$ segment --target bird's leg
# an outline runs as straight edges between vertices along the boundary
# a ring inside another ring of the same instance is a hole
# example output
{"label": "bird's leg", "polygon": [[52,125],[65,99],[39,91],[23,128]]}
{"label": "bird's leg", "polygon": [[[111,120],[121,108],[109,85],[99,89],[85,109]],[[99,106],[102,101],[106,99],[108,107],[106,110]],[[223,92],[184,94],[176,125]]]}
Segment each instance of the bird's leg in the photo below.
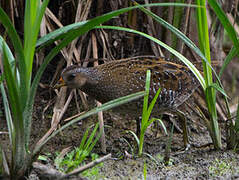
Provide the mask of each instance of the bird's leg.
{"label": "bird's leg", "polygon": [[178,110],[175,111],[175,112],[178,116],[180,120],[181,123],[182,121],[183,131],[183,139],[184,143],[185,151],[189,149],[190,148],[190,144],[188,136],[187,125],[186,117],[185,117],[184,113]]}

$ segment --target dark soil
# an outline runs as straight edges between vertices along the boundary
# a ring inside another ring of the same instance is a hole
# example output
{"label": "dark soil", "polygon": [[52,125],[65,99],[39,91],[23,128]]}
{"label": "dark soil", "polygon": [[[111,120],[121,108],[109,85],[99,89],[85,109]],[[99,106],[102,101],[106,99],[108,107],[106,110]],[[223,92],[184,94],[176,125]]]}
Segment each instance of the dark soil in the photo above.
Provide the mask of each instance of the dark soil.
{"label": "dark soil", "polygon": [[[154,126],[149,128],[146,134],[144,148],[144,152],[154,157],[157,162],[145,155],[140,158],[135,157],[129,158],[126,153],[132,154],[137,151],[136,145],[132,135],[125,131],[130,129],[135,131],[135,121],[115,116],[108,112],[104,113],[105,119],[105,125],[107,148],[107,153],[112,153],[112,159],[105,162],[100,168],[100,179],[143,179],[144,165],[146,163],[147,173],[147,179],[231,179],[235,179],[239,178],[239,155],[233,151],[227,151],[224,143],[224,151],[217,151],[213,150],[213,146],[202,146],[212,142],[205,126],[195,116],[193,122],[190,118],[188,124],[189,124],[191,147],[189,151],[183,152],[183,147],[184,149],[182,134],[175,130],[172,143],[170,162],[168,166],[163,163],[163,159],[166,145],[169,137],[165,135],[161,129],[156,131]],[[47,154],[53,167],[53,155],[55,158],[55,152],[71,146],[75,147],[79,146],[83,134],[87,126],[97,121],[96,115],[85,120],[81,123],[76,124],[63,131],[47,143],[42,150],[42,156]],[[52,110],[50,109],[45,112],[43,118],[43,110],[48,103],[45,93],[39,93],[36,102],[35,107],[33,127],[31,139],[33,145],[45,134],[50,127]],[[8,146],[8,135],[0,135],[1,141],[8,153],[10,153]],[[100,149],[100,145],[98,143],[93,152],[103,156]],[[1,131],[7,131],[5,120],[1,125]],[[72,105],[66,117],[72,115],[74,107]],[[32,175],[30,179],[39,179]],[[93,177],[89,179],[99,179],[99,177]],[[171,125],[165,121],[165,124]],[[62,124],[66,123],[62,121]]]}

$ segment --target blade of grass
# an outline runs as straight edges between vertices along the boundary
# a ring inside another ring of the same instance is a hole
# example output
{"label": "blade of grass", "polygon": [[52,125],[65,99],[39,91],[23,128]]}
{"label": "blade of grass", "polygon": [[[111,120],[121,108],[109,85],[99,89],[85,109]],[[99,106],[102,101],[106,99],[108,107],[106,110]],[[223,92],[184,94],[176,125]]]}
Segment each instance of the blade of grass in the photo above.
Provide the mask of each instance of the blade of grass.
{"label": "blade of grass", "polygon": [[144,180],[147,180],[147,166],[146,161],[144,161],[143,172],[143,174]]}
{"label": "blade of grass", "polygon": [[151,118],[156,120],[153,121],[157,120],[159,122],[163,129],[166,135],[168,135],[167,129],[162,120],[157,118]]}
{"label": "blade of grass", "polygon": [[155,104],[160,92],[160,90],[159,88],[156,94],[148,107],[148,101],[149,97],[151,73],[150,70],[147,70],[146,75],[145,92],[143,108],[142,118],[140,132],[139,146],[139,150],[138,155],[141,156],[143,152],[143,146],[145,133],[148,127],[155,119],[153,119],[149,120],[152,110]]}
{"label": "blade of grass", "polygon": [[82,150],[84,149],[84,146],[88,136],[88,133],[90,129],[90,127],[88,127],[85,132],[83,136],[80,144],[79,149]]}
{"label": "blade of grass", "polygon": [[29,1],[30,5],[30,7],[28,10],[26,7],[25,11],[25,15],[27,14],[31,14],[30,17],[26,16],[31,19],[28,20],[32,23],[28,23],[24,24],[24,31],[26,31],[28,32],[24,34],[24,54],[26,58],[27,76],[28,79],[27,80],[28,83],[31,83],[31,77],[33,61],[34,54],[35,50],[35,46],[37,39],[39,31],[42,18],[44,14],[46,8],[49,2],[49,0],[44,0],[41,5],[39,3],[41,2],[37,0],[34,4],[31,0],[26,0]]}
{"label": "blade of grass", "polygon": [[136,142],[139,148],[139,143],[140,145],[139,140],[139,139],[135,132],[134,132],[130,130],[129,130],[125,132],[131,133],[136,141]]}
{"label": "blade of grass", "polygon": [[21,167],[22,161],[23,163],[25,156],[25,152],[24,131],[23,122],[22,111],[22,107],[20,101],[19,93],[17,88],[16,85],[14,76],[12,73],[8,58],[5,41],[4,43],[3,41],[3,57],[4,75],[6,79],[6,82],[8,90],[9,98],[11,106],[11,109],[13,117],[13,126],[14,124],[13,130],[11,135],[12,137],[12,159],[13,169],[15,170]]}
{"label": "blade of grass", "polygon": [[20,96],[22,104],[21,104],[23,108],[25,107],[24,100],[27,96],[26,91],[27,86],[26,85],[26,67],[24,57],[23,49],[20,38],[19,37],[17,34],[17,33],[9,18],[2,8],[0,6],[0,21],[7,31],[8,33],[9,38],[10,38],[14,48],[14,51],[16,55],[16,64],[20,65],[19,66],[19,69],[18,69],[21,76],[20,81],[20,91],[21,95]]}
{"label": "blade of grass", "polygon": [[169,137],[168,138],[166,146],[165,151],[164,161],[165,165],[169,165],[170,161],[170,157],[171,149],[172,142],[174,129],[174,125],[172,125],[172,126]]}
{"label": "blade of grass", "polygon": [[235,47],[233,47],[230,51],[226,57],[223,62],[223,64],[221,68],[219,74],[220,79],[222,75],[227,66],[231,61],[238,53],[238,49]]}
{"label": "blade of grass", "polygon": [[156,93],[152,101],[151,102],[149,107],[147,111],[147,118],[148,120],[150,116],[154,106],[156,102],[161,91],[161,89],[159,88]]}
{"label": "blade of grass", "polygon": [[12,137],[14,133],[14,127],[11,114],[11,110],[9,106],[9,104],[6,93],[2,82],[0,85],[0,86],[3,102],[4,106],[5,116],[7,123],[7,124],[9,135],[10,144],[13,146],[12,139],[13,141],[13,137]]}
{"label": "blade of grass", "polygon": [[98,126],[98,122],[95,126],[93,131],[92,132],[90,136],[87,140],[87,141],[84,146],[84,149],[88,149],[91,143],[92,142],[97,130],[99,125]]}
{"label": "blade of grass", "polygon": [[17,124],[20,122],[16,120],[18,117],[21,118],[22,110],[21,111],[21,106],[18,89],[16,85],[14,75],[12,71],[11,67],[9,63],[9,57],[8,57],[6,44],[7,43],[3,42],[3,57],[4,75],[5,79],[6,77],[6,82],[8,90],[10,102],[12,109],[13,117],[14,117],[13,119],[15,126],[23,127],[23,124]]}
{"label": "blade of grass", "polygon": [[[99,124],[97,123],[94,128],[94,129],[91,134],[87,141],[86,146],[85,144],[85,149],[87,152],[86,156],[88,156],[91,152],[95,145],[98,141],[102,133],[101,131],[96,137],[95,136],[95,135],[99,126]],[[94,141],[93,140],[94,136],[95,138]],[[82,162],[84,159],[81,159]]]}
{"label": "blade of grass", "polygon": [[[151,74],[150,70],[147,70],[146,75],[146,80],[145,89],[145,93],[143,107],[142,118],[146,118],[148,106],[149,91],[150,89],[150,80]],[[141,127],[145,126],[144,125],[143,123],[146,121],[142,121]]]}
{"label": "blade of grass", "polygon": [[0,37],[0,52],[2,55],[3,49],[3,42],[5,42],[6,52],[6,53],[8,56],[9,63],[11,67],[12,72],[15,76],[13,77],[17,79],[15,80],[17,84],[18,87],[20,84],[20,79],[19,72],[16,68],[16,64],[15,59],[9,47],[6,43],[2,37],[1,35]]}
{"label": "blade of grass", "polygon": [[[210,124],[212,131],[208,132],[212,132],[211,137],[213,141],[214,146],[217,150],[222,148],[220,131],[217,119],[216,102],[216,92],[214,88],[207,88],[213,84],[212,71],[209,65],[203,61],[202,60],[203,65],[204,79],[205,79],[206,89],[204,89],[208,110],[210,114],[210,120],[211,118]],[[196,1],[197,5],[204,7],[202,8],[198,8],[196,9],[197,21],[199,44],[201,50],[210,64],[211,64],[210,50],[209,41],[208,25],[207,21],[206,6],[206,1],[204,0],[198,0]]]}

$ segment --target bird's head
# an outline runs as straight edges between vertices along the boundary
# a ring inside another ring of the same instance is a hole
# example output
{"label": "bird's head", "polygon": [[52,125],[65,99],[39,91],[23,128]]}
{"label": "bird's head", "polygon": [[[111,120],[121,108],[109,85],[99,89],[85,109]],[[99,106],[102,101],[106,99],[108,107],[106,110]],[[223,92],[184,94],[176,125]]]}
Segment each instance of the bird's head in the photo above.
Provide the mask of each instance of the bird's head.
{"label": "bird's head", "polygon": [[78,88],[80,89],[86,84],[87,78],[88,80],[86,72],[87,68],[83,68],[79,66],[77,66],[73,65],[75,66],[70,66],[66,68],[62,71],[61,77],[57,84],[53,87],[56,88],[58,88],[64,86],[66,86],[70,88]]}

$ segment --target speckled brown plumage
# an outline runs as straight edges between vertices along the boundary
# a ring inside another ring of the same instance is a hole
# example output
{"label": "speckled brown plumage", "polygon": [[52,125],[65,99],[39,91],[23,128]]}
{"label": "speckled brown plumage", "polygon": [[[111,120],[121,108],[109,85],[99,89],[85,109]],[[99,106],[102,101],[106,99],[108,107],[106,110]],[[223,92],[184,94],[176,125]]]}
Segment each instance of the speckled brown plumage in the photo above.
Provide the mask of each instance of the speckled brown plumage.
{"label": "speckled brown plumage", "polygon": [[[71,88],[78,88],[90,96],[103,103],[107,102],[114,99],[144,90],[145,86],[146,73],[147,69],[151,70],[150,102],[160,86],[161,91],[154,109],[154,113],[161,113],[166,110],[171,109],[175,109],[191,96],[194,90],[198,87],[199,83],[198,82],[192,73],[186,66],[167,61],[162,58],[150,57],[137,57],[126,59],[113,61],[94,67],[85,68],[77,66],[71,66],[65,69],[62,73],[62,77],[65,85]],[[143,98],[136,100],[125,105],[119,107],[115,110],[120,113],[128,114],[134,117],[140,116],[142,112]]]}

